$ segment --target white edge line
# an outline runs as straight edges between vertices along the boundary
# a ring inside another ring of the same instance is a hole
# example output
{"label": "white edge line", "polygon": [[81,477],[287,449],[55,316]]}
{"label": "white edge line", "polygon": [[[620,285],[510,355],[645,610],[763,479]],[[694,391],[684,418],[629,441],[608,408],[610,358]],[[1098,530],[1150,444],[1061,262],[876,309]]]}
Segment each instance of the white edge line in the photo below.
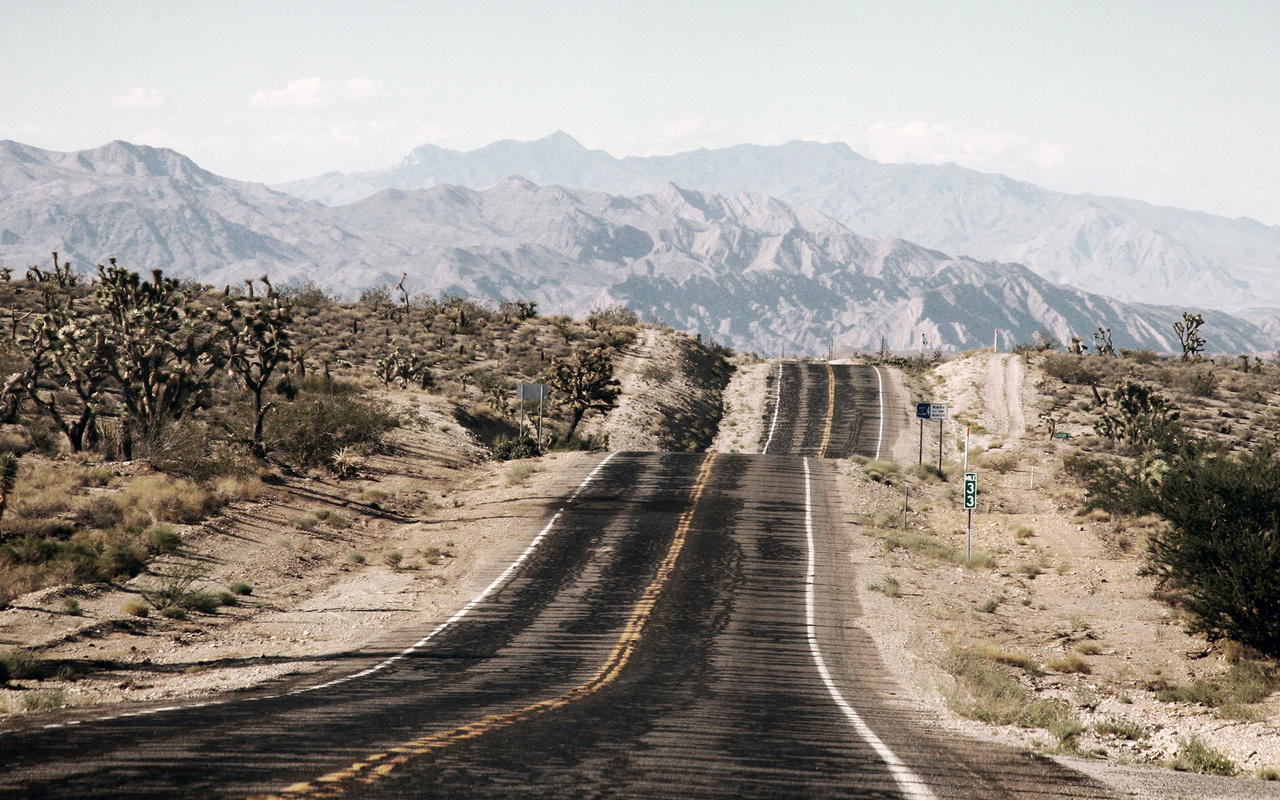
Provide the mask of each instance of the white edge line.
{"label": "white edge line", "polygon": [[772,442],[778,418],[780,405],[780,392],[782,380],[782,372],[783,362],[779,362],[779,366],[775,400],[775,410],[770,429],[768,438],[761,454],[767,454],[768,449]]}
{"label": "white edge line", "polygon": [[878,366],[872,365],[875,371],[878,379],[879,413],[879,430],[875,460],[880,460],[880,455],[882,447],[884,424],[884,398],[883,379]]}
{"label": "white edge line", "polygon": [[[394,664],[423,647],[432,639],[468,614],[509,578],[512,573],[530,556],[559,520],[565,509],[561,507],[515,561],[510,564],[491,584],[465,606],[417,642],[395,655],[365,670],[317,685],[295,689],[287,694],[294,695],[329,687],[374,674]],[[565,503],[574,502],[586,487],[618,453],[614,451],[601,461],[583,481]]]}
{"label": "white edge line", "polygon": [[[383,670],[424,646],[433,638],[469,613],[494,591],[531,555],[561,517],[566,509],[562,506],[516,560],[509,565],[490,585],[464,607],[417,642],[399,653],[370,668],[323,683],[290,691],[287,695],[296,695],[345,683]],[[114,715],[43,725],[44,729],[57,729],[65,726],[143,716],[183,709],[222,704],[229,701],[216,700],[181,706],[171,706],[120,713]],[[619,452],[612,452],[599,462],[566,501],[566,505],[575,501],[583,491]],[[270,695],[245,700],[261,700],[277,698],[282,695]]]}
{"label": "white edge line", "polygon": [[808,561],[806,577],[806,633],[810,649],[821,677],[833,700],[840,708],[857,733],[883,760],[903,793],[910,800],[937,800],[927,784],[920,778],[880,739],[842,695],[831,676],[817,642],[815,618],[815,553],[813,529],[812,496],[809,459],[805,457],[803,461],[805,472],[805,520],[808,554]]}

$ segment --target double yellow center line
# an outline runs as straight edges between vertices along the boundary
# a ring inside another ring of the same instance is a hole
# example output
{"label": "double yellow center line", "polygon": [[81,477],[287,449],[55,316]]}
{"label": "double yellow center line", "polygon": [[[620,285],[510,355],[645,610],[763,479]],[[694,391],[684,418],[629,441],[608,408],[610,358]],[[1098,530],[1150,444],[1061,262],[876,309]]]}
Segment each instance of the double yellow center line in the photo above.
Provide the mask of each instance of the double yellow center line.
{"label": "double yellow center line", "polygon": [[291,785],[277,794],[254,796],[249,800],[296,800],[300,798],[327,798],[341,795],[354,783],[368,784],[380,780],[415,758],[561,707],[596,692],[616,679],[636,648],[643,629],[675,566],[692,524],[694,514],[708,482],[716,454],[711,452],[704,460],[691,493],[689,505],[679,519],[673,540],[655,576],[636,604],[618,640],[606,660],[591,679],[554,698],[535,703],[509,713],[489,715],[478,721],[446,731],[417,738],[385,751],[368,756],[342,770],[326,774],[310,781]]}
{"label": "double yellow center line", "polygon": [[833,367],[828,362],[827,366],[828,380],[828,402],[824,433],[817,458],[826,458],[827,452],[831,437],[834,417],[835,393],[835,377]]}

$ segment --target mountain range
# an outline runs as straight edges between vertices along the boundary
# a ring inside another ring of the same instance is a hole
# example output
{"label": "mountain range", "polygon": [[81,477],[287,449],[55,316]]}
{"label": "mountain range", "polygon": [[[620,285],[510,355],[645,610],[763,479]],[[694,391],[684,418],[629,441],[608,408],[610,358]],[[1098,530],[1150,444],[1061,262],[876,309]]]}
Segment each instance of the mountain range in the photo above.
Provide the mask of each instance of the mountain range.
{"label": "mountain range", "polygon": [[1022,263],[1049,280],[1129,301],[1205,307],[1241,313],[1260,319],[1280,313],[1280,227],[1118,198],[1060,193],[1000,175],[974,171],[953,165],[885,164],[860,156],[843,143],[792,142],[775,146],[743,145],[664,156],[615,158],[603,150],[588,150],[563,131],[532,142],[500,141],[467,153],[429,145],[417,148],[395,167],[348,175],[332,173],[275,187],[292,194],[331,205],[351,203],[386,188],[417,189],[450,183],[482,190],[513,174],[541,183],[628,195],[652,191],[665,183],[726,195],[750,191],[819,210],[863,236],[905,239],[933,249],[978,259]]}
{"label": "mountain range", "polygon": [[[482,191],[451,183],[410,190],[386,188],[346,205],[328,206],[255,184],[215,176],[175,151],[116,142],[91,150],[63,153],[0,141],[0,264],[18,271],[57,250],[82,268],[112,256],[139,272],[156,267],[220,286],[267,273],[280,285],[312,280],[349,296],[376,284],[394,284],[404,272],[410,291],[537,301],[542,312],[579,314],[615,303],[743,349],[766,353],[824,353],[830,348],[967,348],[985,345],[999,327],[1004,347],[1046,330],[1062,341],[1111,327],[1116,346],[1176,350],[1172,326],[1183,308],[1124,302],[1052,282],[1020,264],[953,256],[900,239],[863,237],[820,211],[749,191],[724,196],[667,182],[632,196],[535,183],[526,177],[505,177]],[[1257,351],[1274,347],[1275,334],[1228,314],[1207,312],[1205,332],[1214,351]]]}

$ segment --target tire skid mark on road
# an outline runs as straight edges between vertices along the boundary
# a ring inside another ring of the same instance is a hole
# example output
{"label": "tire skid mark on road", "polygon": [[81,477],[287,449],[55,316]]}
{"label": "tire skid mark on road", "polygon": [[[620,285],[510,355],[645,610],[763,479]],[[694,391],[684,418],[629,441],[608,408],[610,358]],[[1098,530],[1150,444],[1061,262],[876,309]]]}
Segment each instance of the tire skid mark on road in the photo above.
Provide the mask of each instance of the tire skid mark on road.
{"label": "tire skid mark on road", "polygon": [[665,586],[682,550],[716,458],[716,453],[710,453],[704,460],[690,495],[688,505],[679,518],[672,543],[656,574],[636,604],[615,646],[603,664],[591,679],[556,697],[541,701],[509,713],[490,715],[478,721],[446,731],[418,738],[383,752],[370,755],[342,770],[326,774],[311,781],[292,785],[275,794],[251,796],[250,800],[299,800],[303,798],[328,798],[344,794],[351,782],[372,783],[391,774],[394,770],[415,758],[561,707],[595,693],[616,679],[631,657],[655,605]]}
{"label": "tire skid mark on road", "polygon": [[806,577],[806,633],[811,653],[823,682],[834,701],[859,735],[884,761],[907,800],[937,800],[926,782],[918,776],[881,740],[843,696],[836,685],[823,658],[817,639],[815,616],[815,547],[814,543],[812,490],[809,459],[804,458],[805,487],[805,523],[808,557]]}
{"label": "tire skid mark on road", "polygon": [[[529,557],[560,519],[569,504],[574,502],[604,468],[619,452],[612,452],[599,462],[574,491],[522,553],[485,589],[464,607],[417,642],[402,651],[367,669],[318,684],[298,688],[283,694],[269,694],[241,699],[237,702],[251,702],[269,700],[288,695],[297,695],[336,686],[380,672],[411,655],[472,611],[509,578],[514,571]],[[138,710],[85,719],[45,724],[42,729],[57,729],[74,725],[103,722],[193,708],[225,704],[233,701],[227,700],[214,700],[188,704]]]}

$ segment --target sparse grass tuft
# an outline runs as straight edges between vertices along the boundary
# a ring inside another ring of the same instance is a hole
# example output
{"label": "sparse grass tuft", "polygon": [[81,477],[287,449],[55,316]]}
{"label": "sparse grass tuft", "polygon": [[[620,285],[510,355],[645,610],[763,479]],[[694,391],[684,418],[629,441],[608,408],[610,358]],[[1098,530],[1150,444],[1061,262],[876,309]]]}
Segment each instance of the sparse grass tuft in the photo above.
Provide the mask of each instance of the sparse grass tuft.
{"label": "sparse grass tuft", "polygon": [[82,616],[84,612],[78,600],[75,598],[68,597],[63,599],[62,607],[64,613],[73,616]]}
{"label": "sparse grass tuft", "polygon": [[23,710],[29,712],[36,712],[53,710],[65,707],[67,703],[65,690],[60,689],[50,689],[24,693],[21,701]]}
{"label": "sparse grass tuft", "polygon": [[[966,554],[945,544],[934,537],[909,531],[890,532],[883,536],[882,552],[887,555],[899,547],[916,555],[959,564],[966,564]],[[995,559],[986,552],[975,550],[972,559],[967,565],[973,568],[993,568],[996,564]]]}
{"label": "sparse grass tuft", "polygon": [[1061,657],[1051,660],[1046,663],[1047,668],[1055,672],[1063,673],[1092,674],[1092,667],[1090,663],[1078,654],[1070,653]]}
{"label": "sparse grass tuft", "polygon": [[522,460],[514,463],[508,470],[506,476],[506,486],[510,487],[523,484],[528,478],[539,471],[539,469],[536,464],[529,461]]}
{"label": "sparse grass tuft", "polygon": [[1149,737],[1150,731],[1140,724],[1119,718],[1110,718],[1093,723],[1092,728],[1094,732],[1100,736],[1108,736],[1131,741],[1141,741]]}
{"label": "sparse grass tuft", "polygon": [[1070,718],[1069,706],[1062,700],[1035,699],[1014,677],[996,666],[977,649],[958,649],[952,651],[944,661],[943,667],[957,679],[948,701],[952,709],[963,716],[990,724],[1052,729]]}
{"label": "sparse grass tuft", "polygon": [[1224,776],[1232,776],[1238,774],[1238,768],[1228,757],[1205,744],[1195,736],[1182,741],[1177,757],[1166,765],[1172,770]]}
{"label": "sparse grass tuft", "polygon": [[367,558],[364,553],[357,551],[352,551],[348,554],[347,559],[348,563],[354,565],[361,565],[366,562]]}
{"label": "sparse grass tuft", "polygon": [[247,596],[252,594],[253,590],[253,586],[247,582],[241,581],[231,583],[228,587],[228,589],[232,594],[240,596]]}
{"label": "sparse grass tuft", "polygon": [[900,598],[902,594],[900,585],[897,579],[890,575],[886,575],[879,583],[871,584],[867,585],[869,589],[882,593],[891,598]]}

